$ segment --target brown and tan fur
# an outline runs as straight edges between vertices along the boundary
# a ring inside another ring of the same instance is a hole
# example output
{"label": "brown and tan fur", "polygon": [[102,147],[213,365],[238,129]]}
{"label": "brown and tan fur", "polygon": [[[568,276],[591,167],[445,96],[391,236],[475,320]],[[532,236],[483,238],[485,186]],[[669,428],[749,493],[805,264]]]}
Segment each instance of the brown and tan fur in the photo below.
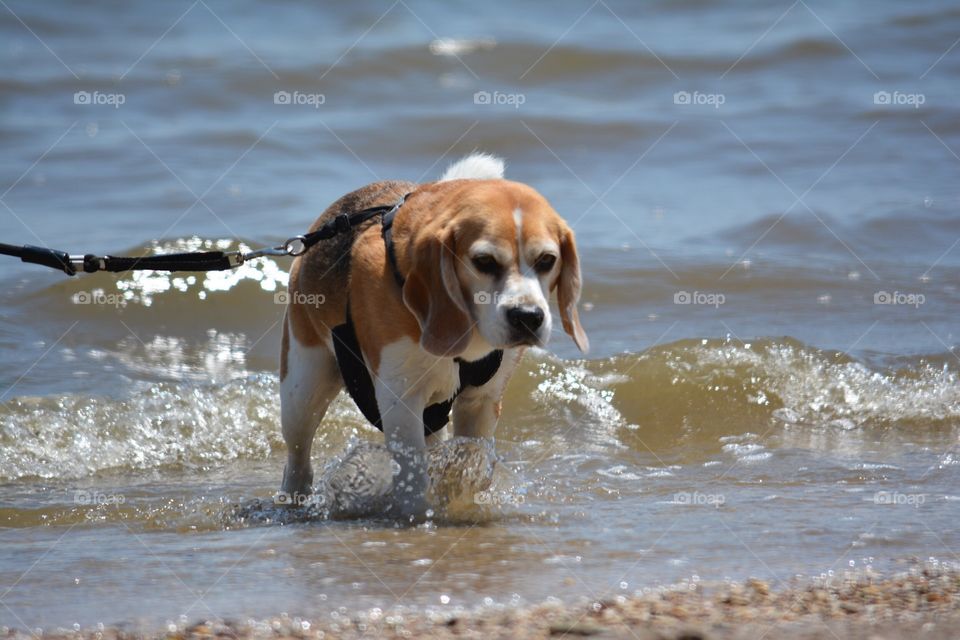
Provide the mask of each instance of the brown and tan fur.
{"label": "brown and tan fur", "polygon": [[[493,438],[505,385],[526,345],[545,343],[551,324],[546,298],[556,288],[563,328],[584,352],[588,345],[575,308],[580,294],[580,272],[573,232],[540,194],[527,185],[503,180],[501,162],[486,156],[470,156],[447,171],[458,178],[420,185],[396,181],[376,182],[340,198],[320,216],[311,231],[337,215],[393,203],[410,193],[393,220],[393,239],[399,270],[406,282],[401,290],[390,267],[378,219],[317,245],[293,262],[281,352],[281,394],[283,433],[289,450],[282,491],[291,494],[309,494],[311,482],[310,443],[327,406],[342,386],[333,351],[331,329],[345,321],[348,300],[363,357],[373,377],[387,444],[400,468],[396,490],[404,495],[403,513],[423,512],[425,483],[424,438],[421,417],[424,406],[452,397],[458,382],[456,357],[472,362],[497,349],[504,349],[503,363],[494,378],[481,387],[465,389],[453,403],[453,433],[458,436]],[[495,258],[496,276],[478,269],[487,257]],[[547,271],[551,256],[556,263]]]}

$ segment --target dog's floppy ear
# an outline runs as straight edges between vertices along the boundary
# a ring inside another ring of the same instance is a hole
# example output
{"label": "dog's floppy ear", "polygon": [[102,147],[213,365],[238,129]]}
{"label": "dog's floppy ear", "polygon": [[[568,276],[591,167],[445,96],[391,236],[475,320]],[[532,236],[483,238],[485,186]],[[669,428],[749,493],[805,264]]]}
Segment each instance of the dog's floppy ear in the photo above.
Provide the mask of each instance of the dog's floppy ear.
{"label": "dog's floppy ear", "polygon": [[582,353],[586,353],[589,348],[589,340],[580,323],[577,306],[581,293],[581,276],[579,260],[573,231],[566,227],[562,233],[560,246],[561,260],[561,269],[556,285],[558,289],[558,303],[563,329],[573,340]]}
{"label": "dog's floppy ear", "polygon": [[452,229],[437,232],[425,231],[414,241],[413,264],[403,288],[403,301],[417,319],[421,330],[420,344],[428,352],[437,356],[452,357],[461,354],[469,344],[472,325],[469,313],[455,269],[456,258]]}

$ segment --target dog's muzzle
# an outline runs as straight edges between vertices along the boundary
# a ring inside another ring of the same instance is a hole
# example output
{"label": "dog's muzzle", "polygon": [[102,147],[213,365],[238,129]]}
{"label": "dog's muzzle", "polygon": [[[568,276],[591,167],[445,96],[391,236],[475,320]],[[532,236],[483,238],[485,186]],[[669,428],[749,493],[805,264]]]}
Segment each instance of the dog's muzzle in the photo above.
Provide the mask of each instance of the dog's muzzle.
{"label": "dog's muzzle", "polygon": [[538,344],[540,340],[539,331],[545,321],[545,312],[538,305],[521,305],[507,308],[506,319],[511,331],[511,336],[515,342],[522,344]]}

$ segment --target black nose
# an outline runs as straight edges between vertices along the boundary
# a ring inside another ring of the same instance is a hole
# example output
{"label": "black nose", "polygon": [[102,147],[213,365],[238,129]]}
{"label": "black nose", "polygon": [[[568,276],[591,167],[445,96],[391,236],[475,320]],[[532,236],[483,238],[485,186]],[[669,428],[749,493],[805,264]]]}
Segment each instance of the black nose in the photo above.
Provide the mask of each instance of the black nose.
{"label": "black nose", "polygon": [[508,322],[513,328],[530,332],[535,332],[543,324],[544,318],[544,311],[540,308],[536,306],[516,306],[508,309],[506,315]]}

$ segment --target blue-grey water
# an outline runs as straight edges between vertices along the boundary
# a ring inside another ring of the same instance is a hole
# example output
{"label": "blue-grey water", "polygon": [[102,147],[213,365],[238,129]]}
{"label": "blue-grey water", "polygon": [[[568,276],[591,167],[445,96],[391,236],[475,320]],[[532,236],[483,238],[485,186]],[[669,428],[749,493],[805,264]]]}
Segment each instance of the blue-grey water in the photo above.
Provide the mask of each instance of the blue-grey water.
{"label": "blue-grey water", "polygon": [[[235,516],[232,505],[272,495],[282,471],[276,366],[287,262],[264,261],[232,275],[66,276],[5,258],[0,281],[0,626],[32,628],[276,614],[328,615],[339,608],[460,607],[625,593],[666,584],[760,577],[773,583],[866,565],[889,571],[914,557],[956,561],[960,543],[960,399],[957,324],[960,253],[960,10],[951,2],[712,1],[506,3],[382,2],[36,2],[0,1],[0,241],[119,255],[135,252],[265,245],[302,232],[335,197],[375,179],[434,180],[448,163],[476,148],[506,157],[509,177],[536,186],[576,228],[584,271],[583,319],[594,350],[583,360],[561,332],[546,352],[530,353],[508,390],[497,446],[507,487],[493,516],[400,529],[370,520],[255,526]],[[331,464],[355,442],[379,437],[341,397],[317,435],[316,466]]]}

